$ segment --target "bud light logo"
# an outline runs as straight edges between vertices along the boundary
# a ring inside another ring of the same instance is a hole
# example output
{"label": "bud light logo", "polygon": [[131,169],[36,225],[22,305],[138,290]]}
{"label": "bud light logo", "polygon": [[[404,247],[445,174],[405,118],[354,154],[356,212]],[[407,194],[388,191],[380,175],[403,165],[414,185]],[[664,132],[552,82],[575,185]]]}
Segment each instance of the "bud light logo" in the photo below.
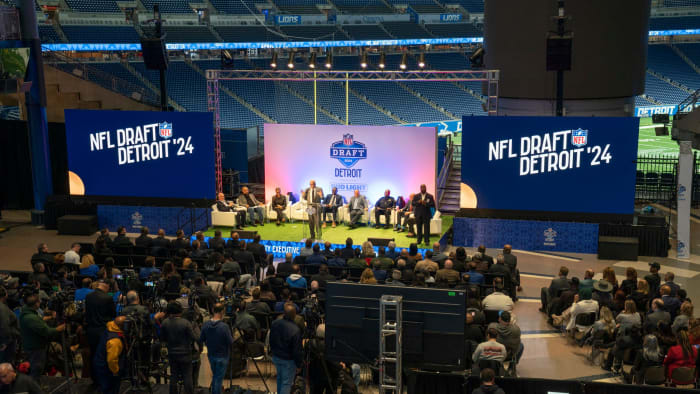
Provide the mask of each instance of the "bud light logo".
{"label": "bud light logo", "polygon": [[301,22],[301,16],[297,15],[277,15],[276,18],[276,23],[279,25],[287,25],[300,24]]}
{"label": "bud light logo", "polygon": [[678,201],[685,201],[686,199],[686,188],[684,185],[680,184],[678,187],[677,196]]}
{"label": "bud light logo", "polygon": [[172,137],[172,123],[164,122],[159,124],[159,136],[165,139],[168,139]]}
{"label": "bud light logo", "polygon": [[355,141],[352,134],[343,134],[343,140],[335,142],[331,145],[330,152],[330,157],[339,161],[344,166],[349,168],[355,165],[359,160],[367,158],[367,150],[365,144]]}
{"label": "bud light logo", "polygon": [[579,128],[580,129],[573,130],[572,135],[572,145],[579,147],[585,146],[587,144],[588,130],[584,130]]}

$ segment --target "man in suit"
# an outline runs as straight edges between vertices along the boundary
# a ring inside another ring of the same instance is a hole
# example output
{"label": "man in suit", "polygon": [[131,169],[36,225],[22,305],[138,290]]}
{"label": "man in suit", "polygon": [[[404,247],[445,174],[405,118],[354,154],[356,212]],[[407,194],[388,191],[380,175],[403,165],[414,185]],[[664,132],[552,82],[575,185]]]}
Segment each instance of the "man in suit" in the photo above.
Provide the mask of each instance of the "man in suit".
{"label": "man in suit", "polygon": [[257,223],[264,226],[264,204],[258,201],[253,194],[250,193],[248,187],[244,186],[241,190],[241,194],[237,197],[237,203],[238,205],[246,208],[249,218],[251,225],[254,226],[256,225],[256,221],[254,220],[254,216],[257,215]]}
{"label": "man in suit", "polygon": [[332,220],[332,227],[335,228],[338,221],[337,216],[338,209],[343,205],[343,197],[337,194],[337,187],[332,187],[332,193],[326,196],[323,202],[323,227],[325,228],[327,224],[326,215],[328,213],[330,213]]}
{"label": "man in suit", "polygon": [[247,245],[247,250],[253,254],[255,260],[256,266],[256,273],[257,271],[257,267],[264,266],[266,265],[266,261],[267,255],[264,245],[260,244],[261,236],[257,233],[254,237],[252,242]]}
{"label": "man in suit", "polygon": [[287,220],[286,215],[284,212],[287,206],[287,201],[286,196],[281,194],[281,190],[278,186],[275,190],[275,194],[271,200],[271,208],[275,211],[276,215],[276,225],[279,226],[283,222]]}
{"label": "man in suit", "polygon": [[246,208],[236,207],[234,203],[225,200],[224,193],[218,193],[217,196],[217,203],[216,201],[217,210],[221,212],[236,212],[236,228],[241,229],[245,225],[246,217]]}
{"label": "man in suit", "polygon": [[141,234],[140,236],[136,238],[134,242],[136,247],[142,247],[148,250],[152,245],[153,240],[152,239],[149,235],[149,231],[148,227],[144,226],[141,229]]}
{"label": "man in suit", "polygon": [[317,281],[321,288],[325,289],[327,282],[336,280],[335,276],[331,275],[329,272],[327,264],[324,263],[320,265],[318,274],[312,276],[310,281]]}
{"label": "man in suit", "polygon": [[[509,293],[514,300],[518,300],[516,296],[512,286],[512,278],[510,273],[510,269],[505,265],[505,260],[504,255],[500,254],[497,258],[496,264],[492,265],[489,269],[489,273],[503,275],[503,284],[505,292]],[[567,282],[567,289],[568,287],[568,280]]]}
{"label": "man in suit", "polygon": [[417,229],[417,243],[419,244],[424,241],[425,244],[430,244],[429,238],[430,234],[430,220],[432,217],[431,208],[435,209],[436,207],[434,198],[431,194],[427,193],[427,189],[425,184],[420,185],[420,193],[414,196],[412,202]]}
{"label": "man in suit", "polygon": [[364,196],[361,196],[359,190],[355,190],[353,196],[350,200],[348,205],[350,210],[350,222],[349,227],[353,230],[357,225],[357,223],[361,218],[364,212],[368,209],[366,200]]}
{"label": "man in suit", "polygon": [[320,226],[319,216],[323,197],[323,192],[322,188],[317,187],[315,180],[310,180],[308,188],[302,192],[302,199],[307,203],[309,227],[310,231],[310,239],[316,239],[316,231]]}
{"label": "man in suit", "polygon": [[285,256],[285,261],[278,264],[277,269],[277,274],[285,277],[290,275],[293,271],[293,258],[292,254],[288,252]]}
{"label": "man in suit", "polygon": [[158,229],[157,237],[152,240],[152,249],[151,253],[156,256],[160,256],[164,254],[170,247],[170,241],[165,237],[165,233],[164,229]]}
{"label": "man in suit", "polygon": [[395,208],[396,204],[395,200],[390,194],[390,190],[388,189],[384,191],[384,196],[377,201],[375,205],[375,228],[380,228],[380,218],[383,214],[385,217],[385,223],[384,228],[388,228],[392,225],[390,224],[391,218],[391,211]]}
{"label": "man in suit", "polygon": [[314,243],[312,249],[312,254],[306,257],[306,264],[313,265],[318,265],[325,264],[327,260],[321,253],[320,246],[318,243]]}
{"label": "man in suit", "polygon": [[126,235],[126,229],[124,226],[120,226],[117,230],[117,234],[118,234],[113,241],[114,248],[115,247],[130,247],[134,245],[132,243]]}
{"label": "man in suit", "polygon": [[341,250],[341,254],[340,257],[346,261],[354,257],[353,242],[352,238],[348,237],[346,240],[346,247]]}
{"label": "man in suit", "polygon": [[444,264],[444,268],[437,271],[435,276],[435,280],[436,286],[443,287],[452,287],[456,285],[460,280],[460,276],[458,272],[453,269],[453,263],[450,259],[446,259]]}
{"label": "man in suit", "polygon": [[549,308],[550,304],[554,298],[559,296],[559,294],[565,290],[570,289],[570,285],[569,281],[567,277],[569,272],[568,267],[562,266],[559,271],[559,276],[551,281],[549,288],[541,288],[541,299],[542,305],[540,311],[548,313]]}
{"label": "man in suit", "polygon": [[510,269],[511,273],[511,278],[515,286],[517,286],[518,291],[523,291],[520,285],[519,272],[517,268],[517,256],[512,254],[512,246],[509,244],[505,244],[503,250],[503,254],[505,261],[506,266]]}
{"label": "man in suit", "polygon": [[188,250],[191,246],[190,245],[189,239],[185,238],[185,234],[183,230],[181,229],[180,229],[176,231],[176,239],[171,242],[171,248],[175,250],[184,249]]}
{"label": "man in suit", "polygon": [[222,234],[220,230],[215,230],[215,234],[214,237],[209,239],[209,247],[214,250],[220,249],[223,250],[226,246],[226,241],[222,238]]}
{"label": "man in suit", "polygon": [[[493,257],[486,254],[486,249],[484,245],[480,245],[478,248],[478,252],[482,253],[481,254],[482,261],[484,261],[488,263],[488,267],[490,268],[490,266],[494,264],[494,260]],[[506,257],[505,265],[509,266],[509,259],[510,258]],[[504,249],[504,255],[506,254],[505,251],[505,246]],[[517,266],[517,257],[515,260]],[[510,245],[505,245],[508,246]]]}
{"label": "man in suit", "polygon": [[232,256],[235,261],[238,262],[241,267],[246,267],[246,273],[253,273],[255,266],[255,259],[252,253],[246,250],[246,243],[244,240],[240,240],[240,249],[234,251]]}

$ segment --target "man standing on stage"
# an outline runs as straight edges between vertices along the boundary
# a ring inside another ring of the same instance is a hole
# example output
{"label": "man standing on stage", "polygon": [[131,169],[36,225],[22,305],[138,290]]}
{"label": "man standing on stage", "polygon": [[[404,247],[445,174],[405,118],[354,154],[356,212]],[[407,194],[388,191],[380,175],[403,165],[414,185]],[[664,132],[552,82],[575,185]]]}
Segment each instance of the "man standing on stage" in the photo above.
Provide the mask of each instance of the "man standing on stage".
{"label": "man standing on stage", "polygon": [[275,194],[271,200],[271,205],[272,209],[276,212],[276,223],[278,226],[287,219],[284,212],[287,206],[287,201],[286,196],[281,194],[281,190],[278,186],[275,190]]}
{"label": "man standing on stage", "polygon": [[359,190],[354,190],[354,194],[349,203],[350,215],[350,221],[349,228],[354,229],[357,223],[361,218],[364,212],[368,209],[366,200],[364,196],[361,196]]}
{"label": "man standing on stage", "polygon": [[343,205],[343,197],[337,194],[337,188],[333,186],[332,190],[332,194],[327,195],[323,203],[323,227],[325,228],[327,223],[326,218],[326,214],[330,212],[332,219],[332,227],[335,228],[338,221],[337,216],[338,209]]}
{"label": "man standing on stage", "polygon": [[430,232],[430,220],[432,217],[431,208],[435,209],[436,207],[434,197],[426,191],[426,185],[422,184],[420,187],[420,193],[414,196],[412,202],[417,229],[417,243],[420,244],[424,238],[424,244],[430,244],[429,238]]}
{"label": "man standing on stage", "polygon": [[383,214],[385,217],[385,223],[384,227],[388,229],[391,225],[391,213],[395,206],[396,202],[394,198],[390,196],[390,190],[386,189],[383,197],[382,197],[376,202],[375,207],[375,228],[380,228],[380,218]]}
{"label": "man standing on stage", "polygon": [[252,226],[254,227],[256,226],[256,222],[254,219],[255,214],[257,214],[258,219],[257,221],[261,226],[264,224],[264,204],[258,201],[253,194],[249,194],[249,188],[244,186],[241,190],[241,193],[238,197],[237,201],[238,205],[246,208],[248,213],[249,219]]}
{"label": "man standing on stage", "polygon": [[317,188],[315,180],[310,180],[309,187],[302,194],[302,199],[307,202],[307,209],[311,208],[308,215],[310,232],[310,239],[316,239],[316,231],[320,224],[319,217],[323,196],[323,192],[322,188]]}
{"label": "man standing on stage", "polygon": [[217,210],[221,212],[236,212],[236,228],[240,229],[244,226],[246,218],[246,210],[243,208],[237,208],[233,202],[226,201],[225,198],[224,193],[218,193],[216,205],[217,205]]}

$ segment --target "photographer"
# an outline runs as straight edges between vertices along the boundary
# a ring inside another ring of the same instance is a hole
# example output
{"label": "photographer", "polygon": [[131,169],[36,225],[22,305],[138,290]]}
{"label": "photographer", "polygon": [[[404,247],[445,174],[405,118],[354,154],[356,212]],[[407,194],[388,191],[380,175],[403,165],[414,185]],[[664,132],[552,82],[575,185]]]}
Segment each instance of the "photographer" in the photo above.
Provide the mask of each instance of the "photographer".
{"label": "photographer", "polygon": [[260,327],[258,322],[256,318],[249,313],[248,305],[246,301],[241,301],[238,308],[234,325],[238,329],[244,332],[247,338],[255,339],[256,334]]}
{"label": "photographer", "polygon": [[113,321],[107,323],[105,332],[102,334],[93,359],[96,379],[98,381],[102,394],[118,394],[121,383],[121,376],[124,372],[125,368],[126,350],[126,345],[124,341],[124,323],[126,319],[124,316],[119,316]]}
{"label": "photographer", "polygon": [[182,318],[183,308],[178,302],[170,302],[166,307],[167,317],[162,323],[160,329],[161,339],[167,344],[168,356],[170,367],[170,393],[174,394],[179,392],[177,385],[179,381],[183,382],[185,393],[194,393],[193,376],[192,349],[196,338],[191,322]]}
{"label": "photographer", "polygon": [[206,322],[202,328],[199,340],[202,343],[206,344],[208,351],[208,357],[212,373],[211,394],[221,394],[223,379],[229,362],[231,346],[233,342],[233,338],[230,327],[222,320],[225,308],[223,304],[218,303],[213,306],[213,314],[212,319]]}
{"label": "photographer", "polygon": [[[108,295],[109,285],[103,281],[99,281],[94,291],[88,294],[85,298],[85,316],[87,337],[90,349],[90,357],[93,358],[102,335],[106,328],[107,323],[115,318],[116,314],[115,305],[112,296]],[[98,382],[93,379],[96,384]]]}
{"label": "photographer", "polygon": [[329,361],[325,359],[325,324],[320,324],[316,330],[316,336],[308,341],[306,345],[306,349],[310,355],[310,361],[308,369],[310,385],[310,394],[332,393],[336,392],[335,388],[338,380],[340,365]]}
{"label": "photographer", "polygon": [[7,304],[8,293],[4,287],[0,286],[0,363],[11,362],[14,360],[15,356],[17,338],[19,337],[19,331],[18,320],[16,316]]}
{"label": "photographer", "polygon": [[121,314],[125,316],[136,315],[140,319],[147,321],[149,318],[149,310],[144,306],[140,304],[140,299],[138,293],[133,290],[129,290],[126,295],[127,305],[122,309]]}
{"label": "photographer", "polygon": [[30,375],[38,382],[41,374],[43,374],[46,364],[48,347],[50,339],[58,340],[59,334],[65,330],[65,324],[61,324],[55,328],[50,328],[43,319],[39,316],[37,311],[40,305],[40,301],[36,294],[25,296],[25,304],[21,311],[20,318],[20,333],[23,346],[31,366]]}

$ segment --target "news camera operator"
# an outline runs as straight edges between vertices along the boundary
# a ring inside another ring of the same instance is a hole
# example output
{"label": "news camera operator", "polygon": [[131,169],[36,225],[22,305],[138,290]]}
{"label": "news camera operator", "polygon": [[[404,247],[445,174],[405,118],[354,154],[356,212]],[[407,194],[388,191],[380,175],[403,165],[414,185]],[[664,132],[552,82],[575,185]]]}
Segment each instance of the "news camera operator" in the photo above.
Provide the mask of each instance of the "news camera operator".
{"label": "news camera operator", "polygon": [[48,348],[50,340],[59,340],[60,333],[65,330],[65,323],[53,328],[49,327],[46,322],[51,316],[40,317],[38,311],[40,304],[40,298],[35,294],[29,294],[24,299],[24,306],[21,311],[19,322],[20,322],[20,329],[21,341],[30,363],[30,376],[39,382],[39,377],[43,373],[46,366]]}
{"label": "news camera operator", "polygon": [[[113,320],[116,316],[116,310],[113,298],[108,294],[109,290],[109,285],[101,280],[97,282],[95,290],[85,297],[85,317],[87,338],[90,349],[90,358],[94,358],[98,344],[102,335],[106,329],[107,323]],[[98,383],[93,376],[93,383]]]}
{"label": "news camera operator", "polygon": [[325,355],[325,324],[319,324],[316,330],[315,337],[310,339],[306,344],[306,349],[310,355],[309,371],[310,394],[335,393],[339,377],[341,367],[339,364],[326,360]]}
{"label": "news camera operator", "polygon": [[140,304],[140,299],[138,294],[135,290],[131,290],[127,292],[126,298],[127,304],[122,310],[120,314],[126,316],[135,315],[144,320],[148,320],[150,313],[147,307]]}
{"label": "news camera operator", "polygon": [[119,316],[112,321],[108,322],[98,344],[93,360],[96,379],[103,394],[118,394],[121,384],[121,379],[125,371],[126,361],[126,344],[124,338],[124,323],[127,317]]}
{"label": "news camera operator", "polygon": [[183,309],[179,303],[175,302],[169,302],[166,308],[167,316],[160,325],[160,336],[167,346],[171,377],[170,376],[169,389],[170,394],[174,394],[178,393],[178,382],[182,380],[185,393],[194,393],[192,349],[195,345],[196,336],[191,322],[182,317]]}

